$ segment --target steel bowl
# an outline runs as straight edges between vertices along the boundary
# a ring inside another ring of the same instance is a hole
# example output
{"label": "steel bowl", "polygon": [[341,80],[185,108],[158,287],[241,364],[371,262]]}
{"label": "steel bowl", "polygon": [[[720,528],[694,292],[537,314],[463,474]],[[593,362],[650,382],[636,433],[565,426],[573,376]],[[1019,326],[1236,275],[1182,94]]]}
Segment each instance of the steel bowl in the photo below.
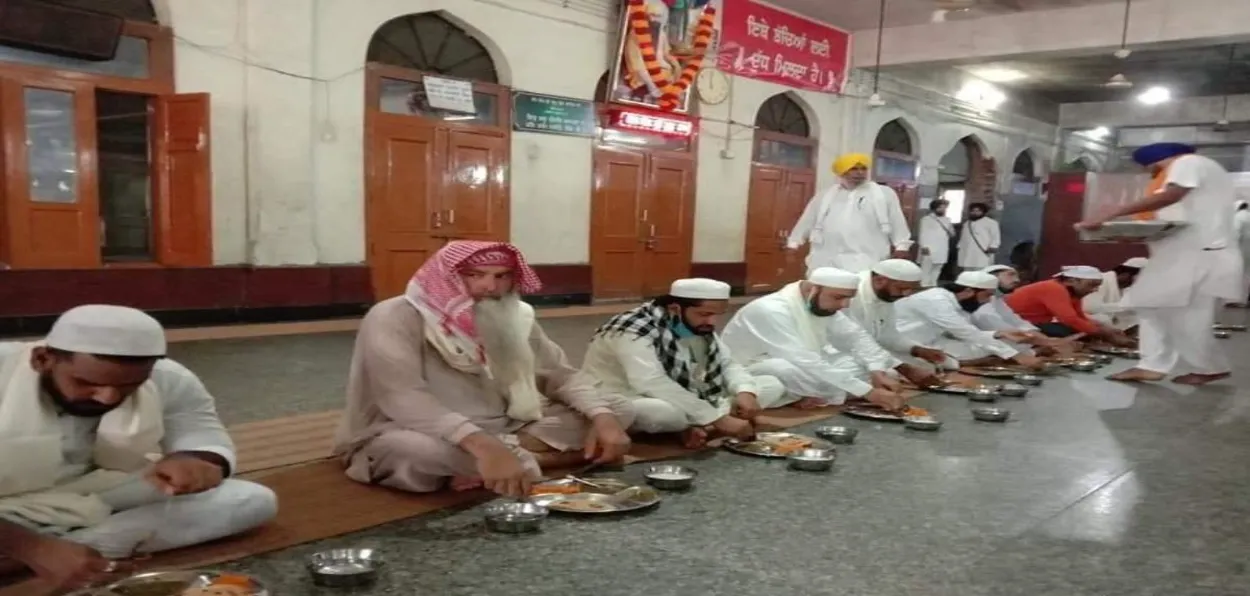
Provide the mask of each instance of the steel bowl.
{"label": "steel bowl", "polygon": [[838,426],[823,426],[815,429],[815,435],[834,444],[850,444],[854,443],[859,431],[853,428]]}
{"label": "steel bowl", "polygon": [[1231,337],[1231,333],[1228,331],[1218,330],[1220,331],[1214,331],[1214,337],[1218,339],[1227,339]]}
{"label": "steel bowl", "polygon": [[1016,376],[1015,381],[1026,386],[1039,386],[1043,383],[1043,379],[1040,376],[1027,374]]}
{"label": "steel bowl", "polygon": [[1090,360],[1102,366],[1109,365],[1113,363],[1115,357],[1105,354],[1093,354],[1089,356]]}
{"label": "steel bowl", "polygon": [[306,565],[315,585],[326,587],[347,588],[367,586],[375,582],[383,562],[377,550],[368,548],[356,549],[347,548],[318,552],[309,557]]}
{"label": "steel bowl", "polygon": [[520,534],[538,531],[549,514],[548,507],[527,501],[494,502],[484,508],[484,518],[486,527],[491,531],[509,534]]}
{"label": "steel bowl", "polygon": [[1094,372],[1100,367],[1096,362],[1088,360],[1082,360],[1074,363],[1070,365],[1070,368],[1075,371],[1082,372]]}
{"label": "steel bowl", "polygon": [[930,416],[909,416],[904,418],[904,425],[907,429],[923,431],[936,431],[941,428],[942,422]]}
{"label": "steel bowl", "polygon": [[999,394],[1006,397],[1025,397],[1028,393],[1028,387],[1020,384],[1010,383],[999,386]]}
{"label": "steel bowl", "polygon": [[996,388],[987,386],[980,386],[968,392],[968,397],[971,401],[991,403],[997,401],[998,397],[998,391]]}
{"label": "steel bowl", "polygon": [[648,484],[658,489],[674,491],[687,490],[692,487],[698,472],[694,469],[678,465],[663,464],[650,466],[646,470],[644,476]]}
{"label": "steel bowl", "polygon": [[836,452],[832,449],[807,448],[787,457],[790,469],[809,472],[825,472],[831,469],[836,459]]}
{"label": "steel bowl", "polygon": [[973,408],[972,413],[974,420],[986,422],[995,422],[999,423],[1006,422],[1010,416],[1010,411],[1005,409],[997,408]]}

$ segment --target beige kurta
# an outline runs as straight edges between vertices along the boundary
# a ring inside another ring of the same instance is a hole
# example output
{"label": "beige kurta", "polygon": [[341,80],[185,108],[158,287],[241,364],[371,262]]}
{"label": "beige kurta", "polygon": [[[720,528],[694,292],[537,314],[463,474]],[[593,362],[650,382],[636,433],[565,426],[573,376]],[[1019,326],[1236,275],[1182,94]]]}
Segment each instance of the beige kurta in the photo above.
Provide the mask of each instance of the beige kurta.
{"label": "beige kurta", "polygon": [[532,456],[516,445],[516,433],[521,430],[556,449],[568,452],[582,447],[589,417],[612,413],[626,429],[632,423],[633,411],[627,398],[597,392],[592,380],[570,366],[563,351],[535,323],[529,340],[535,356],[538,389],[547,399],[543,419],[533,423],[507,418],[507,400],[485,378],[453,369],[424,340],[424,318],[403,297],[396,297],[375,305],[363,320],[356,341],[347,387],[347,406],[335,440],[335,454],[343,459],[351,479],[417,492],[440,490],[448,477],[476,475],[476,464],[472,456],[457,445],[466,437],[477,432],[491,433],[510,446],[537,477],[540,471]]}

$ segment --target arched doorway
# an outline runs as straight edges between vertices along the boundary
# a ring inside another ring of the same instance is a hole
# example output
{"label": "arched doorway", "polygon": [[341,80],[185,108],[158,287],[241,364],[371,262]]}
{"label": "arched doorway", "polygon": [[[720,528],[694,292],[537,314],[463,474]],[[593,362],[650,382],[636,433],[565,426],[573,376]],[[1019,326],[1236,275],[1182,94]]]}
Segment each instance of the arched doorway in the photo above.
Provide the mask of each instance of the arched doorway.
{"label": "arched doorway", "polygon": [[[599,81],[595,94],[599,115],[593,155],[590,240],[593,296],[595,300],[629,300],[666,294],[673,280],[690,276],[693,245],[697,142],[695,121],[682,115],[608,103],[608,77],[606,73]],[[666,128],[682,128],[686,134],[660,131]]]}
{"label": "arched doorway", "polygon": [[900,117],[883,124],[874,141],[873,179],[877,182],[893,189],[899,197],[901,208],[914,233],[917,224],[920,198],[917,181],[918,169],[918,157],[917,144],[910,126]]}
{"label": "arched doorway", "polygon": [[788,259],[784,248],[790,232],[815,192],[817,142],[813,135],[813,127],[803,107],[787,93],[772,96],[762,104],[756,115],[745,238],[746,288],[749,293],[770,291],[802,277],[805,269],[802,258]]}
{"label": "arched doorway", "polygon": [[1028,182],[1035,182],[1037,178],[1035,162],[1030,151],[1026,149],[1020,152],[1014,160],[1012,168],[1013,180]]}
{"label": "arched doorway", "polygon": [[993,160],[985,158],[981,144],[974,136],[970,135],[960,139],[941,159],[939,163],[938,195],[949,202],[948,215],[954,224],[960,223],[969,204],[979,202],[988,202],[992,206],[993,192],[995,185]]}
{"label": "arched doorway", "polygon": [[508,89],[499,84],[498,67],[484,43],[438,12],[405,15],[388,21],[375,32],[367,52],[365,151],[367,243],[374,293],[378,299],[401,294],[414,271],[434,252],[451,239],[508,240],[510,232],[510,185],[509,180],[511,103]]}
{"label": "arched doorway", "polygon": [[[84,269],[116,264],[212,266],[209,100],[207,94],[174,95],[173,31],[158,24],[154,8],[148,0],[59,0],[33,4],[24,18],[34,39],[27,47],[0,46],[0,128],[4,136],[2,161],[8,166],[7,183],[0,193],[0,265],[18,269]],[[86,37],[62,24],[72,19],[97,33]]]}

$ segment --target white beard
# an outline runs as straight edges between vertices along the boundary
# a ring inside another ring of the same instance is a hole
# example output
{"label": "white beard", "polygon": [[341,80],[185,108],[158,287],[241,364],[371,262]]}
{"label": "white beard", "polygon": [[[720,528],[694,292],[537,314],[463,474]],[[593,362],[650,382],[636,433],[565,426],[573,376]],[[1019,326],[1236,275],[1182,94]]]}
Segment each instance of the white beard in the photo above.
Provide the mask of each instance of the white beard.
{"label": "white beard", "polygon": [[479,338],[485,351],[488,374],[497,388],[505,395],[509,403],[508,417],[519,420],[538,420],[542,417],[543,398],[536,385],[536,373],[535,354],[529,342],[530,329],[522,327],[521,302],[517,294],[510,294],[500,299],[489,299],[476,302],[474,306],[474,319]]}

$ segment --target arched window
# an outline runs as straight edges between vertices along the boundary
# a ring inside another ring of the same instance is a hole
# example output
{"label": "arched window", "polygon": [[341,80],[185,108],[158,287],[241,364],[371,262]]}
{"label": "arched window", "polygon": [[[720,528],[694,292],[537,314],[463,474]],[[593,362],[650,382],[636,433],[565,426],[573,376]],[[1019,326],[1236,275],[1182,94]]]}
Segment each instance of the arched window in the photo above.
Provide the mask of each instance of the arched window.
{"label": "arched window", "polygon": [[877,135],[874,145],[874,150],[905,155],[914,155],[913,141],[910,133],[901,121],[895,119],[884,124]]}
{"label": "arched window", "polygon": [[1036,177],[1035,164],[1031,154],[1027,149],[1018,155],[1013,163],[1012,170],[1013,175],[1022,180],[1030,182],[1034,181]]}
{"label": "arched window", "polygon": [[801,106],[787,95],[783,93],[774,96],[765,101],[757,113],[755,124],[757,128],[772,132],[806,138],[811,137],[811,126]]}
{"label": "arched window", "polygon": [[369,44],[367,55],[369,61],[474,81],[494,84],[499,82],[497,70],[487,48],[470,34],[437,13],[418,13],[395,18],[382,25],[375,33]]}
{"label": "arched window", "polygon": [[49,3],[99,12],[116,16],[132,21],[150,23],[158,23],[154,8],[149,0],[43,0]]}

